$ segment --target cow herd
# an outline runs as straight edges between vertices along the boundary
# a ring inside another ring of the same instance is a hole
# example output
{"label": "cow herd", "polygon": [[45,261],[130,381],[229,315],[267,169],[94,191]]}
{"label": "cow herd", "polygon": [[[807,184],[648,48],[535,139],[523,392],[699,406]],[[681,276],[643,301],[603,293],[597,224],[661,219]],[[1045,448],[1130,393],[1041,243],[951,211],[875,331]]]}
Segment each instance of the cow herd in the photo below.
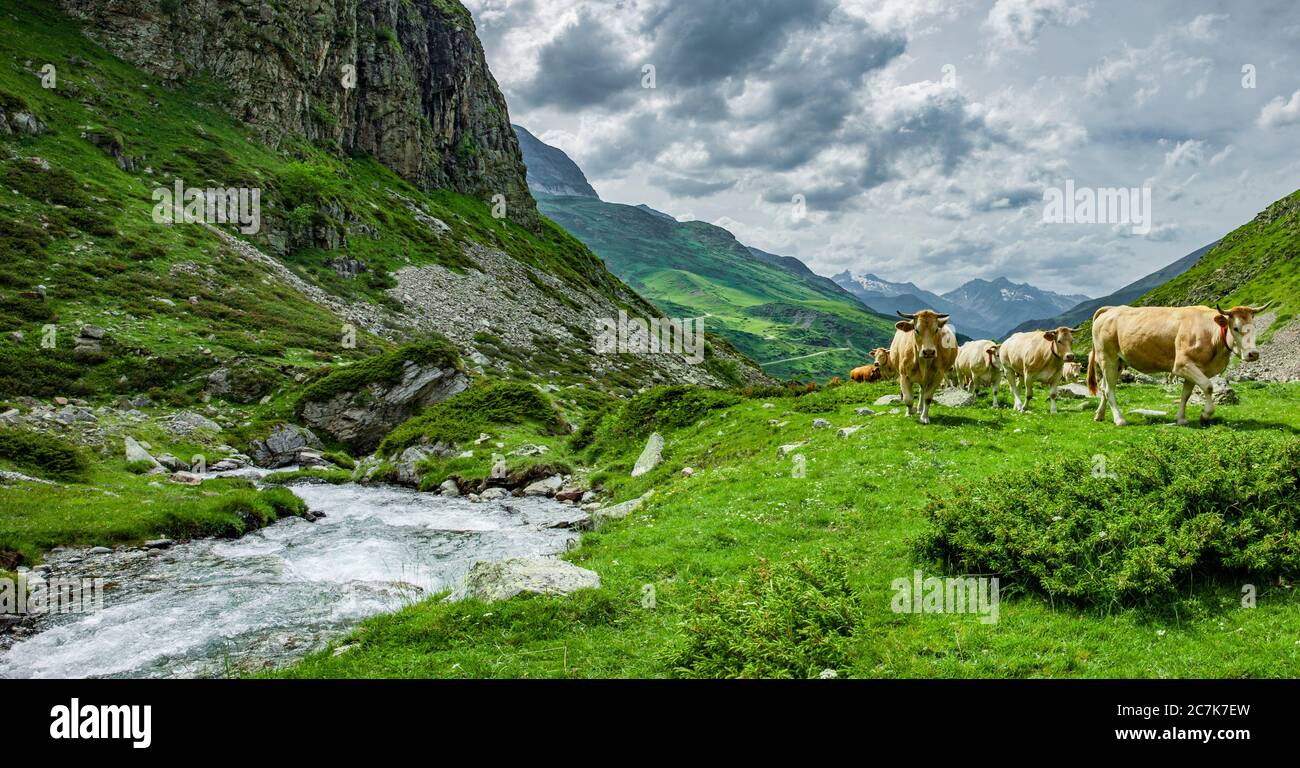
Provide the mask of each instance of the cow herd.
{"label": "cow herd", "polygon": [[[1047,387],[1051,413],[1056,413],[1057,387],[1083,373],[1073,349],[1074,336],[1083,329],[1066,327],[1013,334],[1000,343],[985,339],[969,341],[958,347],[956,332],[947,315],[923,309],[915,314],[901,313],[890,348],[872,351],[873,363],[853,369],[849,376],[856,383],[898,378],[901,398],[909,415],[917,414],[921,424],[929,424],[929,408],[937,391],[945,382],[961,386],[978,396],[983,388],[990,387],[993,408],[999,405],[997,390],[1002,381],[1010,388],[1016,411],[1026,411],[1036,383]],[[1273,302],[1258,307],[1238,306],[1227,311],[1204,306],[1168,307],[1102,307],[1093,314],[1093,347],[1088,356],[1087,381],[1090,394],[1101,395],[1094,420],[1102,421],[1108,403],[1116,426],[1126,424],[1114,395],[1122,366],[1147,374],[1166,373],[1184,379],[1177,421],[1186,425],[1186,403],[1197,386],[1204,393],[1203,424],[1212,419],[1214,407],[1212,378],[1225,371],[1233,354],[1245,361],[1257,361],[1255,317]]]}

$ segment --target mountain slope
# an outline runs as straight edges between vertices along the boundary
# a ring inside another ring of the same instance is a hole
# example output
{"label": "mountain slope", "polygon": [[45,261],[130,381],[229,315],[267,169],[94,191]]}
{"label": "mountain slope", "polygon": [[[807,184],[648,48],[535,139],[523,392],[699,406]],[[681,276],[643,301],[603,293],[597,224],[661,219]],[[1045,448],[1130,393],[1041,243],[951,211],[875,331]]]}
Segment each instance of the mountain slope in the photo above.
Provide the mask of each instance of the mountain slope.
{"label": "mountain slope", "polygon": [[1143,277],[1107,296],[1082,302],[1063,313],[1050,318],[1027,320],[1009,331],[1008,335],[1019,332],[1064,326],[1075,327],[1084,322],[1091,319],[1096,310],[1102,306],[1116,306],[1130,303],[1187,271],[1216,245],[1217,241],[1192,252],[1163,268]]}
{"label": "mountain slope", "polygon": [[[632,389],[652,380],[716,384],[764,381],[762,374],[721,340],[712,340],[703,366],[669,355],[597,355],[592,338],[604,317],[658,314],[582,244],[537,214],[499,92],[487,71],[468,16],[458,3],[342,2],[329,7],[345,28],[316,24],[308,0],[258,7],[185,6],[188,24],[244,30],[229,48],[204,44],[183,52],[187,34],[154,3],[66,4],[96,20],[85,28],[47,4],[26,0],[5,7],[18,21],[0,28],[0,173],[6,192],[0,200],[0,397],[72,395],[101,398],[145,392],[179,406],[201,399],[208,374],[223,369],[262,371],[275,409],[325,363],[342,364],[432,333],[448,337],[474,373]],[[366,102],[349,116],[335,115],[344,135],[269,126],[268,119],[303,120],[256,101],[255,88],[287,80],[309,102],[333,87],[298,69],[300,52],[328,49],[339,35],[353,42],[358,81],[337,97]],[[156,194],[174,187],[241,188],[261,195],[257,230],[159,220]],[[405,134],[410,152],[438,151],[422,159],[391,157],[386,142]],[[181,58],[183,74],[159,78],[129,62],[158,67]],[[98,344],[76,342],[83,325],[99,326],[105,338]],[[41,62],[57,64],[57,86],[41,88]],[[495,217],[490,201],[495,189],[506,195],[507,217]],[[45,326],[53,326],[57,344],[42,347]],[[280,46],[279,57],[253,56]]]}
{"label": "mountain slope", "polygon": [[897,312],[913,313],[923,309],[931,309],[938,312],[951,314],[961,333],[974,338],[990,338],[994,336],[994,332],[985,328],[977,317],[967,311],[966,307],[910,283],[892,283],[873,274],[855,275],[846,270],[829,278],[861,301],[879,312],[890,314]]}
{"label": "mountain slope", "polygon": [[887,344],[894,331],[891,319],[880,316],[826,278],[816,275],[798,260],[744,247],[729,231],[703,222],[682,222],[648,207],[607,203],[592,195],[551,195],[545,191],[560,186],[577,186],[572,169],[560,180],[552,173],[559,150],[548,147],[544,156],[534,156],[535,145],[521,138],[530,183],[543,213],[577,237],[601,257],[612,272],[673,317],[704,317],[705,327],[731,342],[740,352],[759,362],[767,374],[783,378],[825,379],[845,376],[852,367],[868,362],[867,352],[875,346]]}
{"label": "mountain slope", "polygon": [[530,189],[543,194],[581,196],[598,198],[596,191],[591,186],[582,171],[563,151],[542,142],[520,125],[511,125],[518,137],[521,150],[527,161],[527,181]]}
{"label": "mountain slope", "polygon": [[992,280],[974,279],[954,290],[943,294],[943,298],[955,303],[976,316],[978,323],[992,330],[998,338],[1019,323],[1031,318],[1045,316],[1060,312],[1088,299],[1082,295],[1062,295],[1026,284],[1016,284],[1002,277]]}

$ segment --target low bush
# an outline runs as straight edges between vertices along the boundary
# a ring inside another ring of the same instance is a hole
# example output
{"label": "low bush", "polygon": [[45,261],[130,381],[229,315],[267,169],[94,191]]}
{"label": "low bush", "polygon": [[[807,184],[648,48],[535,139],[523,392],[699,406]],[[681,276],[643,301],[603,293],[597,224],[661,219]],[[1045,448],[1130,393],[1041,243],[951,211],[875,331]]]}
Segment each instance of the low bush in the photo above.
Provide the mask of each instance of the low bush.
{"label": "low bush", "polygon": [[493,425],[535,423],[553,435],[565,434],[570,427],[549,397],[532,385],[516,382],[497,382],[471,388],[435,405],[394,429],[381,443],[380,454],[390,455],[418,442],[441,442],[450,444],[472,439]]}
{"label": "low bush", "polygon": [[89,467],[89,460],[77,446],[57,438],[33,431],[14,429],[0,429],[0,460],[7,460],[21,468],[52,478],[67,480],[78,480],[83,478]]}
{"label": "low bush", "polygon": [[787,563],[763,562],[733,586],[704,585],[684,626],[684,641],[670,651],[666,660],[675,676],[694,678],[816,678],[825,669],[842,670],[851,663],[850,648],[853,636],[863,622],[864,606],[849,584],[847,561],[840,555],[824,552],[820,555]]}
{"label": "low bush", "polygon": [[1080,603],[1131,604],[1169,597],[1198,576],[1232,573],[1258,579],[1297,574],[1300,565],[1300,438],[1274,434],[1241,435],[1217,432],[1179,432],[1148,440],[1108,458],[1104,466],[1085,456],[1054,457],[1029,468],[962,485],[928,503],[929,529],[915,543],[920,554],[962,571],[997,574],[1006,581]]}

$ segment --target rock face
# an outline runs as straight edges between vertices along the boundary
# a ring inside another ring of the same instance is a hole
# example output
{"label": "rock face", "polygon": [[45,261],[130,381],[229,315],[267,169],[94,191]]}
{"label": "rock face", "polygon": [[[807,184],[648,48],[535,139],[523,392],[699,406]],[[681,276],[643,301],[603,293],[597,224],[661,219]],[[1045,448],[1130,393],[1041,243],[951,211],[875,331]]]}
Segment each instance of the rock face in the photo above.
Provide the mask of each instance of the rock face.
{"label": "rock face", "polygon": [[662,460],[662,454],[664,447],[664,438],[657,432],[651,435],[636,462],[631,472],[631,477],[638,477],[656,468]]}
{"label": "rock face", "polygon": [[152,465],[156,470],[161,471],[162,467],[157,460],[132,437],[128,436],[124,438],[125,459],[127,463],[146,462]]}
{"label": "rock face", "polygon": [[412,3],[407,0],[282,0],[276,3],[160,3],[155,0],[58,0],[67,13],[87,21],[85,32],[121,57],[169,82],[184,84],[206,75],[229,91],[228,111],[251,125],[273,146],[292,134],[337,143],[346,152],[368,153],[417,186],[449,188],[489,201],[496,193],[505,196],[507,217],[532,228],[540,221],[528,189],[517,138],[508,120],[506,103],[488,68],[469,13],[457,0]]}
{"label": "rock face", "polygon": [[340,393],[325,401],[306,402],[300,416],[306,424],[327,434],[354,450],[367,452],[374,449],[387,433],[425,408],[466,389],[471,382],[464,373],[452,367],[442,368],[421,365],[413,361],[407,361],[400,378],[395,384],[373,383],[358,391]]}
{"label": "rock face", "polygon": [[601,582],[598,574],[563,560],[547,558],[519,558],[496,562],[478,562],[473,565],[462,587],[452,598],[471,598],[490,602],[509,599],[522,593],[557,595],[570,593],[579,589],[600,587]]}

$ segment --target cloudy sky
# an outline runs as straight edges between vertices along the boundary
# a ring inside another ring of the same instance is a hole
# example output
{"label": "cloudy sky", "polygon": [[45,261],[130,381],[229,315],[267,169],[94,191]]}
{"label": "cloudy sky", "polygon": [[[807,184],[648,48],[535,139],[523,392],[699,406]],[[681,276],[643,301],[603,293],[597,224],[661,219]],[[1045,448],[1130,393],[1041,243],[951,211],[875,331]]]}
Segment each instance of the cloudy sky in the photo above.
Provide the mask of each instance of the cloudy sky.
{"label": "cloudy sky", "polygon": [[[606,201],[648,204],[682,219],[700,219],[726,227],[747,244],[802,259],[824,275],[848,269],[946,291],[971,278],[1003,276],[1063,292],[1103,295],[1221,236],[1300,185],[1300,10],[1295,1],[1103,0],[466,0],[515,121],[574,158]],[[1044,223],[1044,191],[1069,181],[1080,188],[1148,188],[1152,197],[1150,232],[1114,223]]]}

